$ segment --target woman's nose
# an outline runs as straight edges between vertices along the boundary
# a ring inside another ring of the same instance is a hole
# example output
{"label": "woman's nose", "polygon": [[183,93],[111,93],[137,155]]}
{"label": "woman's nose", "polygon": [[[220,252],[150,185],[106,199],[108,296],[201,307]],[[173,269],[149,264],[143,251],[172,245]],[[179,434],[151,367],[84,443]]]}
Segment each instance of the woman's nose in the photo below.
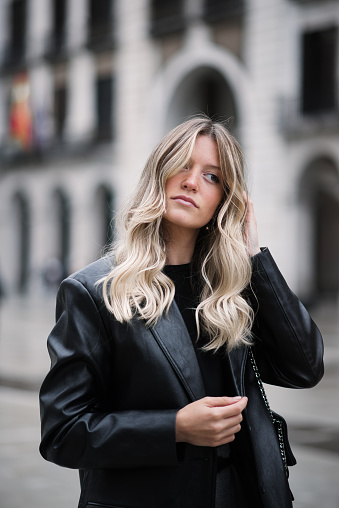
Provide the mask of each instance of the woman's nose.
{"label": "woman's nose", "polygon": [[197,189],[198,184],[197,183],[197,176],[195,172],[191,170],[186,174],[186,175],[182,183],[182,187],[189,190],[196,191]]}

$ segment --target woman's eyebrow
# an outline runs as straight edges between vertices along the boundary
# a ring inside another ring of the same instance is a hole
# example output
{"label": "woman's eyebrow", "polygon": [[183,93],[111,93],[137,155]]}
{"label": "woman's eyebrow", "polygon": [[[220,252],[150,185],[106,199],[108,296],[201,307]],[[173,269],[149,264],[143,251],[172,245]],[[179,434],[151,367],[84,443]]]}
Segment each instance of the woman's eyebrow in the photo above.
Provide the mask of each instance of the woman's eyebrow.
{"label": "woman's eyebrow", "polygon": [[[221,168],[219,166],[211,164],[207,164],[203,166],[206,169],[210,169],[214,170],[219,171],[221,172]],[[194,159],[190,158],[187,162],[186,164],[189,165],[189,166],[194,164]]]}
{"label": "woman's eyebrow", "polygon": [[221,168],[218,166],[209,164],[205,166],[206,168],[216,170],[221,172]]}

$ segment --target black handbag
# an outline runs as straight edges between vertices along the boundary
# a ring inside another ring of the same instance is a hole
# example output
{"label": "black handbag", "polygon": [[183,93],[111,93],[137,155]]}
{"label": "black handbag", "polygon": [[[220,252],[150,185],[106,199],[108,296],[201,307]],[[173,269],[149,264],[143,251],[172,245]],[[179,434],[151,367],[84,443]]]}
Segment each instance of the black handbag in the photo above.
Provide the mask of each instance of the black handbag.
{"label": "black handbag", "polygon": [[250,361],[253,368],[254,373],[258,383],[260,391],[266,407],[269,413],[277,435],[279,446],[280,452],[286,475],[289,476],[288,466],[292,466],[296,464],[296,460],[292,451],[289,443],[288,436],[287,424],[285,420],[282,416],[275,412],[271,410],[267,397],[260,375],[256,361],[254,355],[252,348],[250,346],[249,351]]}

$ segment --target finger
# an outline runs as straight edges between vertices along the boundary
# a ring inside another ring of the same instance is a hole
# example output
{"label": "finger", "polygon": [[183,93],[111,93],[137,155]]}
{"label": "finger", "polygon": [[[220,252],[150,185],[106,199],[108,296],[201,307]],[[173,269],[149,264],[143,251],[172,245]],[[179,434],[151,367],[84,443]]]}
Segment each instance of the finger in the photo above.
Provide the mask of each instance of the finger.
{"label": "finger", "polygon": [[221,435],[228,433],[234,428],[240,425],[243,420],[242,414],[241,413],[232,417],[222,419],[221,422],[222,422],[220,426],[219,425],[219,430],[218,434]]}
{"label": "finger", "polygon": [[227,429],[224,432],[210,436],[207,440],[208,443],[207,446],[211,446],[213,447],[220,446],[227,443],[234,441],[235,438],[237,433],[241,430],[241,424],[237,424]]}
{"label": "finger", "polygon": [[211,414],[213,414],[214,420],[215,421],[228,419],[230,418],[239,416],[245,408],[247,404],[247,398],[244,398],[234,404],[222,407],[211,408]]}
{"label": "finger", "polygon": [[236,439],[237,433],[241,430],[241,426],[240,425],[236,427],[235,427],[228,433],[219,440],[217,446],[222,446],[220,445],[226,444],[232,442]]}
{"label": "finger", "polygon": [[255,215],[253,202],[248,198],[248,203],[247,211],[245,219],[245,223],[244,236],[247,248],[248,254],[252,256],[260,252],[256,217]]}
{"label": "finger", "polygon": [[219,436],[221,440],[223,440],[227,439],[231,436],[237,434],[241,429],[241,425],[242,424],[238,423],[225,431],[222,435]]}
{"label": "finger", "polygon": [[236,402],[233,404],[227,406],[214,408],[214,412],[216,416],[222,419],[229,418],[238,415],[244,410],[246,406],[248,401],[247,397],[243,397],[240,401]]}
{"label": "finger", "polygon": [[223,396],[221,397],[205,397],[203,400],[211,407],[223,407],[228,406],[234,404],[247,397],[242,397],[238,396],[232,397]]}
{"label": "finger", "polygon": [[245,219],[247,223],[252,221],[254,222],[256,221],[254,209],[254,205],[252,200],[248,197],[247,198],[247,206],[246,217]]}

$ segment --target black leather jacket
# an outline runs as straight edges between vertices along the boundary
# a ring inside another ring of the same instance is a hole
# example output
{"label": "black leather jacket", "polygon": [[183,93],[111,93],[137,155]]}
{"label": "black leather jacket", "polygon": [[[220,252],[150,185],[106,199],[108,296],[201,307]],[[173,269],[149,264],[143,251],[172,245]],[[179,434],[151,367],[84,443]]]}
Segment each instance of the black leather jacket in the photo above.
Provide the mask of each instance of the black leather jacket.
{"label": "black leather jacket", "polygon": [[[192,343],[177,306],[174,301],[167,317],[161,318],[155,327],[147,329],[139,318],[127,324],[119,324],[103,305],[101,285],[95,283],[110,270],[110,259],[103,258],[66,279],[61,285],[57,299],[57,322],[47,341],[52,364],[40,392],[42,428],[41,452],[44,458],[57,464],[80,470],[81,492],[79,507],[176,508],[212,508],[216,465],[216,449],[189,445],[177,446],[175,440],[175,420],[178,409],[206,394]],[[313,387],[323,376],[323,345],[320,333],[307,312],[295,295],[290,291],[267,249],[253,258],[252,284],[257,298],[258,308],[253,329],[255,340],[254,352],[263,382],[293,388]],[[248,347],[241,347],[232,351],[225,360],[229,365],[234,393],[249,397],[241,432],[236,435],[233,455],[239,459],[245,485],[254,499],[250,507],[285,508],[293,505],[274,427],[265,405],[249,359]],[[294,463],[293,456],[288,454],[290,465]]]}

